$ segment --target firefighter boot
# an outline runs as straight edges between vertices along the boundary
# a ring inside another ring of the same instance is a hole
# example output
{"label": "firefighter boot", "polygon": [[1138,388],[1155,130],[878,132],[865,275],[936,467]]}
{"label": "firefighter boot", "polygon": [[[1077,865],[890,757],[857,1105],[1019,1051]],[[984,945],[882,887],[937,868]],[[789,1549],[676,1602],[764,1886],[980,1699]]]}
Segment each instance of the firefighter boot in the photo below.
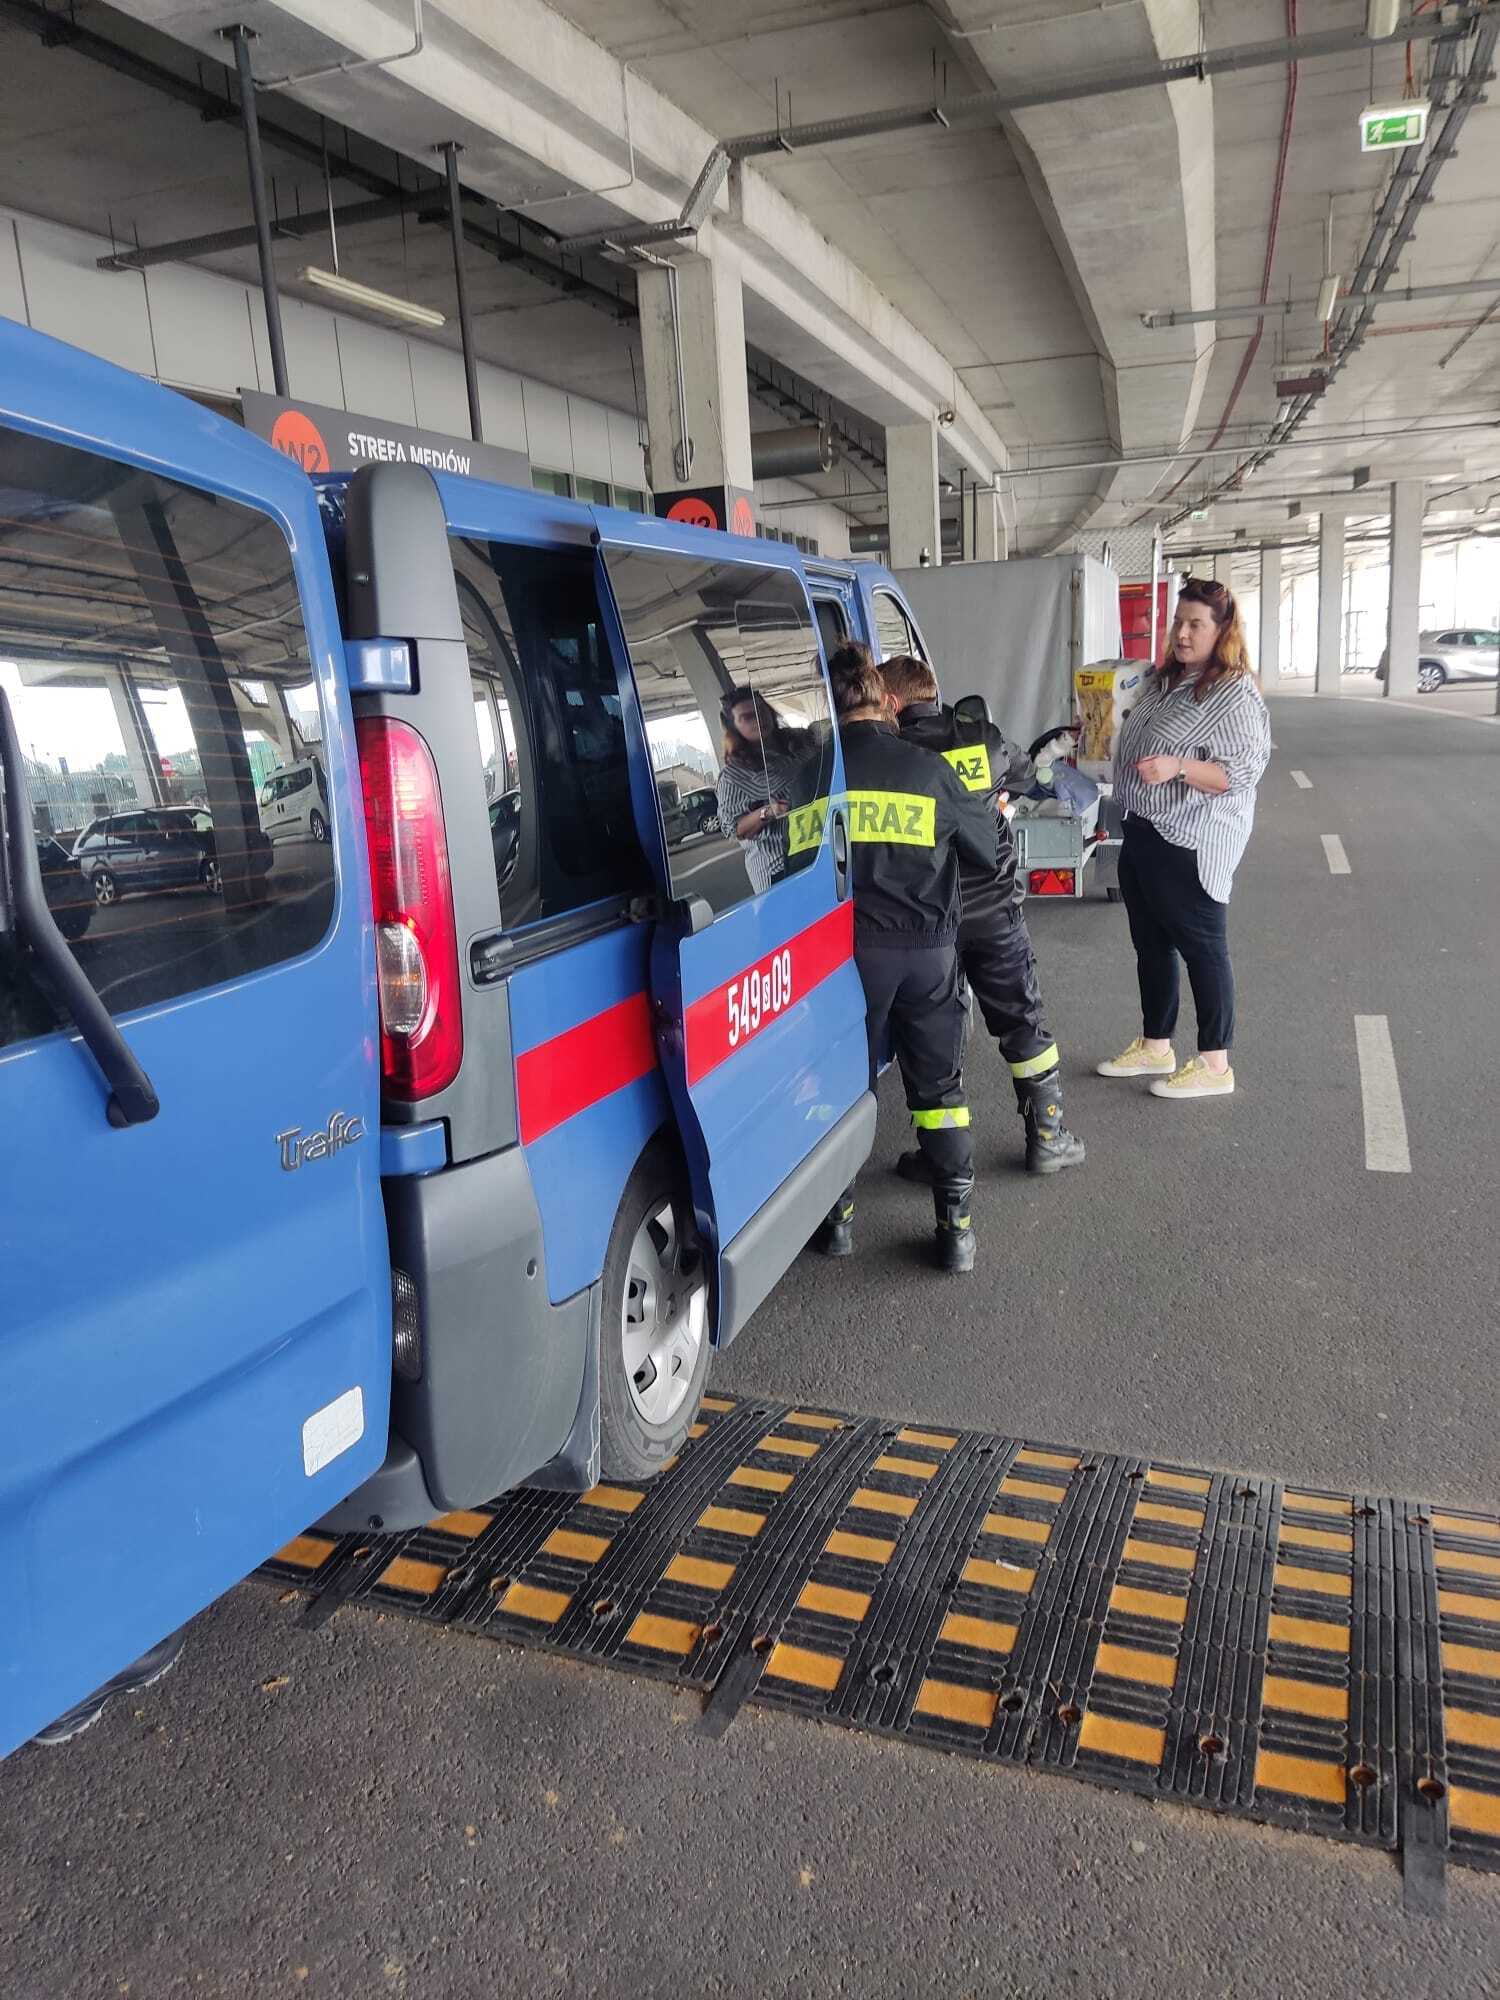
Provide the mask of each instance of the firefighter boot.
{"label": "firefighter boot", "polygon": [[812,1238],[812,1247],[822,1255],[834,1258],[850,1256],[853,1252],[852,1224],[854,1213],[854,1202],[851,1195],[845,1193],[832,1208]]}
{"label": "firefighter boot", "polygon": [[948,1274],[968,1274],[975,1268],[976,1246],[970,1213],[972,1181],[935,1188],[935,1260],[939,1269]]}
{"label": "firefighter boot", "polygon": [[1026,1170],[1032,1174],[1048,1175],[1085,1163],[1085,1147],[1062,1123],[1063,1102],[1059,1071],[1055,1069],[1046,1076],[1015,1079],[1015,1091],[1026,1129]]}

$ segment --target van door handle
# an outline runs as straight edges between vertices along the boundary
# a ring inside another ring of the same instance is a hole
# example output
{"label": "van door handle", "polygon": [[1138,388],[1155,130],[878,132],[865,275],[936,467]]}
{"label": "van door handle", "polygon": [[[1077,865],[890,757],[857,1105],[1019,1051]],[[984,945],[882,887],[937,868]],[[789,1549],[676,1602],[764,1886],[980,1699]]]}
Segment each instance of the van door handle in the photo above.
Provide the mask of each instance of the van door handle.
{"label": "van door handle", "polygon": [[837,808],[834,813],[833,842],[834,867],[837,899],[841,901],[846,900],[850,892],[849,877],[849,841],[846,818],[842,808]]}

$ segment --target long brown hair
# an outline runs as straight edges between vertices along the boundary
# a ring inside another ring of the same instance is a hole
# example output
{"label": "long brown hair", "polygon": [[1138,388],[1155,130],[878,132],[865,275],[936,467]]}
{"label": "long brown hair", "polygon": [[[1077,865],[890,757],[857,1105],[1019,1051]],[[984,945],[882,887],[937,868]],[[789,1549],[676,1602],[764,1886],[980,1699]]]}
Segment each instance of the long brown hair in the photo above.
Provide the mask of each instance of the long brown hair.
{"label": "long brown hair", "polygon": [[[1178,607],[1185,603],[1200,603],[1210,611],[1218,629],[1213,652],[1198,676],[1193,690],[1193,700],[1201,702],[1218,682],[1252,673],[1247,643],[1236,599],[1226,585],[1213,579],[1186,578],[1178,595]],[[1176,687],[1188,670],[1175,659],[1175,642],[1169,629],[1165,654],[1159,670],[1162,682],[1170,693]]]}
{"label": "long brown hair", "polygon": [[[733,688],[724,698],[721,707],[723,727],[722,753],[725,764],[754,766],[762,762],[762,751],[786,755],[793,754],[797,747],[794,732],[789,729],[771,703],[749,685]],[[736,707],[753,704],[761,734],[759,744],[753,744],[734,726],[733,713]]]}

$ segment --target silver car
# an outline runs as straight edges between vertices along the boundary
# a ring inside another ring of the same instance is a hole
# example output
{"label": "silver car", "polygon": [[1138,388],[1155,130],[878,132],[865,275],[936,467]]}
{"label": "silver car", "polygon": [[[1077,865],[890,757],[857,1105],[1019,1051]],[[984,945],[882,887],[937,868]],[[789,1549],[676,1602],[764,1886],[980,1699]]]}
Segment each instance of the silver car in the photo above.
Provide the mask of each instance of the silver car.
{"label": "silver car", "polygon": [[[1465,627],[1425,630],[1419,633],[1418,688],[1424,692],[1433,692],[1451,681],[1494,680],[1500,672],[1500,631]],[[1377,679],[1384,680],[1387,674],[1389,653],[1387,648],[1382,654],[1376,670]]]}

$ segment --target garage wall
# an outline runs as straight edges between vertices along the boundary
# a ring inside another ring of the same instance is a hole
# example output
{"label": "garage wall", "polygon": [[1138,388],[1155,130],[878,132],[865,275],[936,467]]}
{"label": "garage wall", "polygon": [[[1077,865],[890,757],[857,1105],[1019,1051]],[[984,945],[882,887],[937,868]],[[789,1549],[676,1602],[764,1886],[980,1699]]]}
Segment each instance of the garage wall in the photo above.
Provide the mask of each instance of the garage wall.
{"label": "garage wall", "polygon": [[[242,387],[274,392],[260,293],[232,279],[184,266],[163,265],[142,273],[100,272],[95,261],[112,247],[102,238],[0,208],[0,313],[171,386],[232,399]],[[450,349],[283,295],[282,309],[290,382],[295,395],[339,409],[461,436],[469,434],[461,356]],[[647,486],[635,417],[481,361],[479,375],[486,441],[526,453],[535,466],[638,488]]]}

